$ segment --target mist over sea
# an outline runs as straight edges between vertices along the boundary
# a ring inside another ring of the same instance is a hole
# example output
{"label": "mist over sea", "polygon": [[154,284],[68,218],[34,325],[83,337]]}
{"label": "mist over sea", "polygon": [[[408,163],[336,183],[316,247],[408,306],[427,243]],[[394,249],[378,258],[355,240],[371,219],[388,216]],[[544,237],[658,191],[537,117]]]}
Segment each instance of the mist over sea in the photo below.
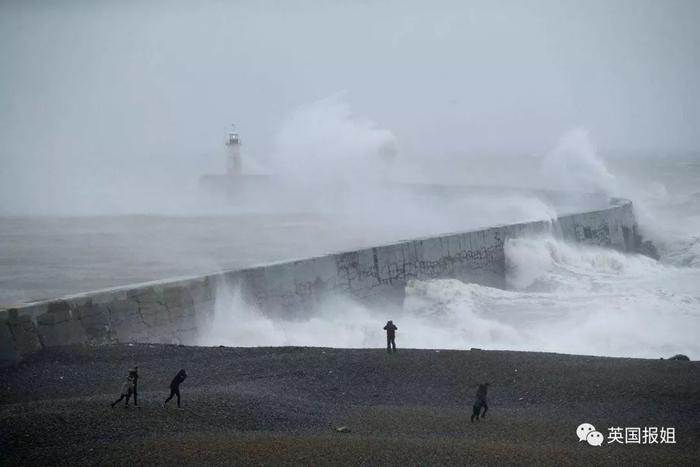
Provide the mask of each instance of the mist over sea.
{"label": "mist over sea", "polygon": [[[371,309],[339,297],[301,321],[273,320],[240,299],[236,290],[220,290],[213,327],[201,335],[202,345],[326,345],[344,347],[381,347],[383,321],[394,319],[399,347],[517,349],[656,358],[681,353],[700,359],[700,101],[700,1],[656,0],[498,2],[474,0],[347,2],[184,1],[116,2],[69,0],[58,2],[0,1],[0,308],[129,284],[201,274],[515,222],[555,219],[558,215],[602,208],[612,196],[631,199],[642,234],[657,246],[661,260],[565,243],[554,237],[522,238],[506,242],[507,291],[447,280],[409,283],[402,309]],[[269,179],[268,188],[233,201],[202,192],[199,177],[225,173],[227,153],[223,138],[233,122],[240,133],[243,173]]]}
{"label": "mist over sea", "polygon": [[697,336],[700,331],[700,192],[695,181],[700,179],[700,161],[693,157],[640,160],[629,168],[629,161],[619,160],[619,168],[628,167],[624,175],[615,177],[621,188],[635,203],[638,220],[643,233],[656,244],[662,257],[658,262],[642,255],[624,254],[608,249],[566,243],[550,236],[509,240],[505,245],[508,289],[503,290],[452,280],[412,281],[407,286],[402,310],[368,308],[341,298],[331,301],[303,321],[271,320],[242,300],[236,290],[222,291],[217,301],[217,314],[210,331],[200,342],[205,345],[312,345],[342,347],[376,347],[382,344],[381,323],[392,318],[399,326],[399,341],[403,346],[415,348],[476,348],[559,352],[595,355],[656,358],[682,353],[693,356],[700,353]]}
{"label": "mist over sea", "polygon": [[[453,280],[415,281],[408,285],[403,310],[371,309],[339,297],[305,321],[272,320],[239,299],[235,291],[222,291],[217,301],[217,315],[212,329],[201,338],[204,345],[314,345],[344,347],[374,347],[381,344],[381,323],[392,318],[400,325],[399,342],[404,346],[424,348],[471,348],[537,350],[602,355],[649,357],[669,356],[675,353],[700,354],[697,336],[700,329],[700,191],[695,181],[700,179],[700,161],[693,157],[641,158],[632,165],[624,158],[608,164],[620,191],[633,200],[642,232],[659,247],[661,261],[599,248],[568,244],[551,237],[515,239],[506,244],[508,291]],[[477,228],[495,224],[554,217],[556,209],[535,197],[477,195],[475,200],[463,199],[453,206],[407,206],[409,223],[397,218],[369,220],[360,215],[336,216],[326,212],[249,212],[245,209],[220,214],[186,215],[5,216],[0,219],[0,303],[8,305],[153,280],[213,272],[267,262],[360,248],[410,238]],[[348,213],[360,208],[351,202]]]}

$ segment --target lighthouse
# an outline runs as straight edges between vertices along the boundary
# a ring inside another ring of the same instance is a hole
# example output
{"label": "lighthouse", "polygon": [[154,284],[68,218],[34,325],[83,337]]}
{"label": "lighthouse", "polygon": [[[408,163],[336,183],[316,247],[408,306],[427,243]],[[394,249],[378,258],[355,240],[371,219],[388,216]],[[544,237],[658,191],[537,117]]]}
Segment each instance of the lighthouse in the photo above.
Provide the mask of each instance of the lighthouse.
{"label": "lighthouse", "polygon": [[227,175],[231,177],[241,175],[242,169],[242,161],[240,151],[240,140],[238,132],[237,132],[234,124],[228,133],[226,142],[227,150]]}
{"label": "lighthouse", "polygon": [[225,148],[226,168],[224,173],[210,174],[203,174],[200,178],[200,187],[202,191],[221,199],[235,200],[243,203],[260,193],[271,193],[278,189],[268,174],[251,173],[251,167],[247,168],[246,173],[243,173],[240,136],[234,124],[230,128],[225,134]]}

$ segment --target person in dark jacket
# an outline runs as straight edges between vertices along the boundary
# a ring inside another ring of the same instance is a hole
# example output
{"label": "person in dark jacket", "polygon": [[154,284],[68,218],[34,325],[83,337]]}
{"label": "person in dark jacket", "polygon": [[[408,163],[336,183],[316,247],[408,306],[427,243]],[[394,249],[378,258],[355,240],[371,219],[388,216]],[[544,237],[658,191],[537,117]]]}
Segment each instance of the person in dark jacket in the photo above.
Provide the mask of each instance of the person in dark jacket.
{"label": "person in dark jacket", "polygon": [[125,408],[128,407],[130,397],[133,393],[134,387],[133,379],[130,374],[125,381],[122,386],[120,398],[115,401],[111,404],[111,407],[114,408],[116,404],[125,399],[126,398],[125,404]]}
{"label": "person in dark jacket", "polygon": [[138,383],[138,366],[135,366],[135,367],[129,370],[129,375],[133,380],[133,394],[134,406],[138,407],[137,393]]}
{"label": "person in dark jacket", "polygon": [[395,332],[398,328],[393,323],[390,319],[383,329],[386,330],[387,338],[387,350],[390,354],[393,348],[393,352],[396,352],[395,336]]}
{"label": "person in dark jacket", "polygon": [[174,378],[170,384],[170,388],[171,392],[169,396],[165,401],[163,405],[164,406],[174,397],[172,396],[177,396],[177,405],[180,409],[180,404],[181,398],[179,388],[180,384],[187,378],[187,374],[185,370],[181,369]]}
{"label": "person in dark jacket", "polygon": [[[479,384],[476,394],[476,398],[475,402],[473,406],[473,413],[471,417],[472,423],[476,417],[477,422],[480,418],[484,418],[488,410],[487,399],[487,393],[490,383],[486,383],[482,384]],[[484,409],[482,414],[481,411],[482,407]]]}

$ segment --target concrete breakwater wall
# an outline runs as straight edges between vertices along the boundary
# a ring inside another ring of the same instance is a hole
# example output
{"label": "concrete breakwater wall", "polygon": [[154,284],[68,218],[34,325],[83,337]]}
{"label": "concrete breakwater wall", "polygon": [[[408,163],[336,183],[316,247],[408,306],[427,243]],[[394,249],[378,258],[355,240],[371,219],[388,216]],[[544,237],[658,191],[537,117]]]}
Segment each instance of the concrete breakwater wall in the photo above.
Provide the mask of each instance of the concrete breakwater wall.
{"label": "concrete breakwater wall", "polygon": [[552,231],[566,240],[611,247],[623,251],[636,251],[641,246],[631,202],[616,199],[609,207],[596,211],[562,216],[555,223],[540,221],[493,227],[479,231],[450,234],[312,258],[277,263],[183,280],[143,284],[58,299],[0,311],[0,365],[11,364],[44,347],[74,344],[97,345],[116,342],[195,343],[198,331],[213,315],[218,287],[239,286],[245,300],[267,314],[298,318],[329,295],[341,294],[364,303],[400,303],[406,282],[411,279],[456,278],[464,281],[499,287],[504,286],[505,272],[504,242],[510,238]]}

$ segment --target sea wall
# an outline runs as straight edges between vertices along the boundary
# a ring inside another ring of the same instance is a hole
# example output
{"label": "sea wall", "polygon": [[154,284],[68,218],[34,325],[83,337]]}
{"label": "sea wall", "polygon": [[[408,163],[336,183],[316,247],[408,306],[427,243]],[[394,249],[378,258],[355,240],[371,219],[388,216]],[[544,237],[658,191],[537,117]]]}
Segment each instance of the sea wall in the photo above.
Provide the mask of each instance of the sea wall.
{"label": "sea wall", "polygon": [[195,343],[198,331],[213,315],[218,287],[239,286],[245,300],[265,313],[292,318],[302,316],[327,296],[340,294],[364,303],[401,303],[406,282],[411,279],[454,278],[502,288],[505,278],[504,243],[507,239],[525,235],[551,232],[570,241],[606,246],[625,251],[636,251],[641,244],[631,202],[614,199],[610,207],[600,210],[563,216],[555,222],[541,221],[499,226],[472,232],[450,234],[318,257],[278,263],[194,278],[143,284],[68,297],[0,311],[0,365],[11,364],[44,347],[74,344],[97,345],[116,342]]}

